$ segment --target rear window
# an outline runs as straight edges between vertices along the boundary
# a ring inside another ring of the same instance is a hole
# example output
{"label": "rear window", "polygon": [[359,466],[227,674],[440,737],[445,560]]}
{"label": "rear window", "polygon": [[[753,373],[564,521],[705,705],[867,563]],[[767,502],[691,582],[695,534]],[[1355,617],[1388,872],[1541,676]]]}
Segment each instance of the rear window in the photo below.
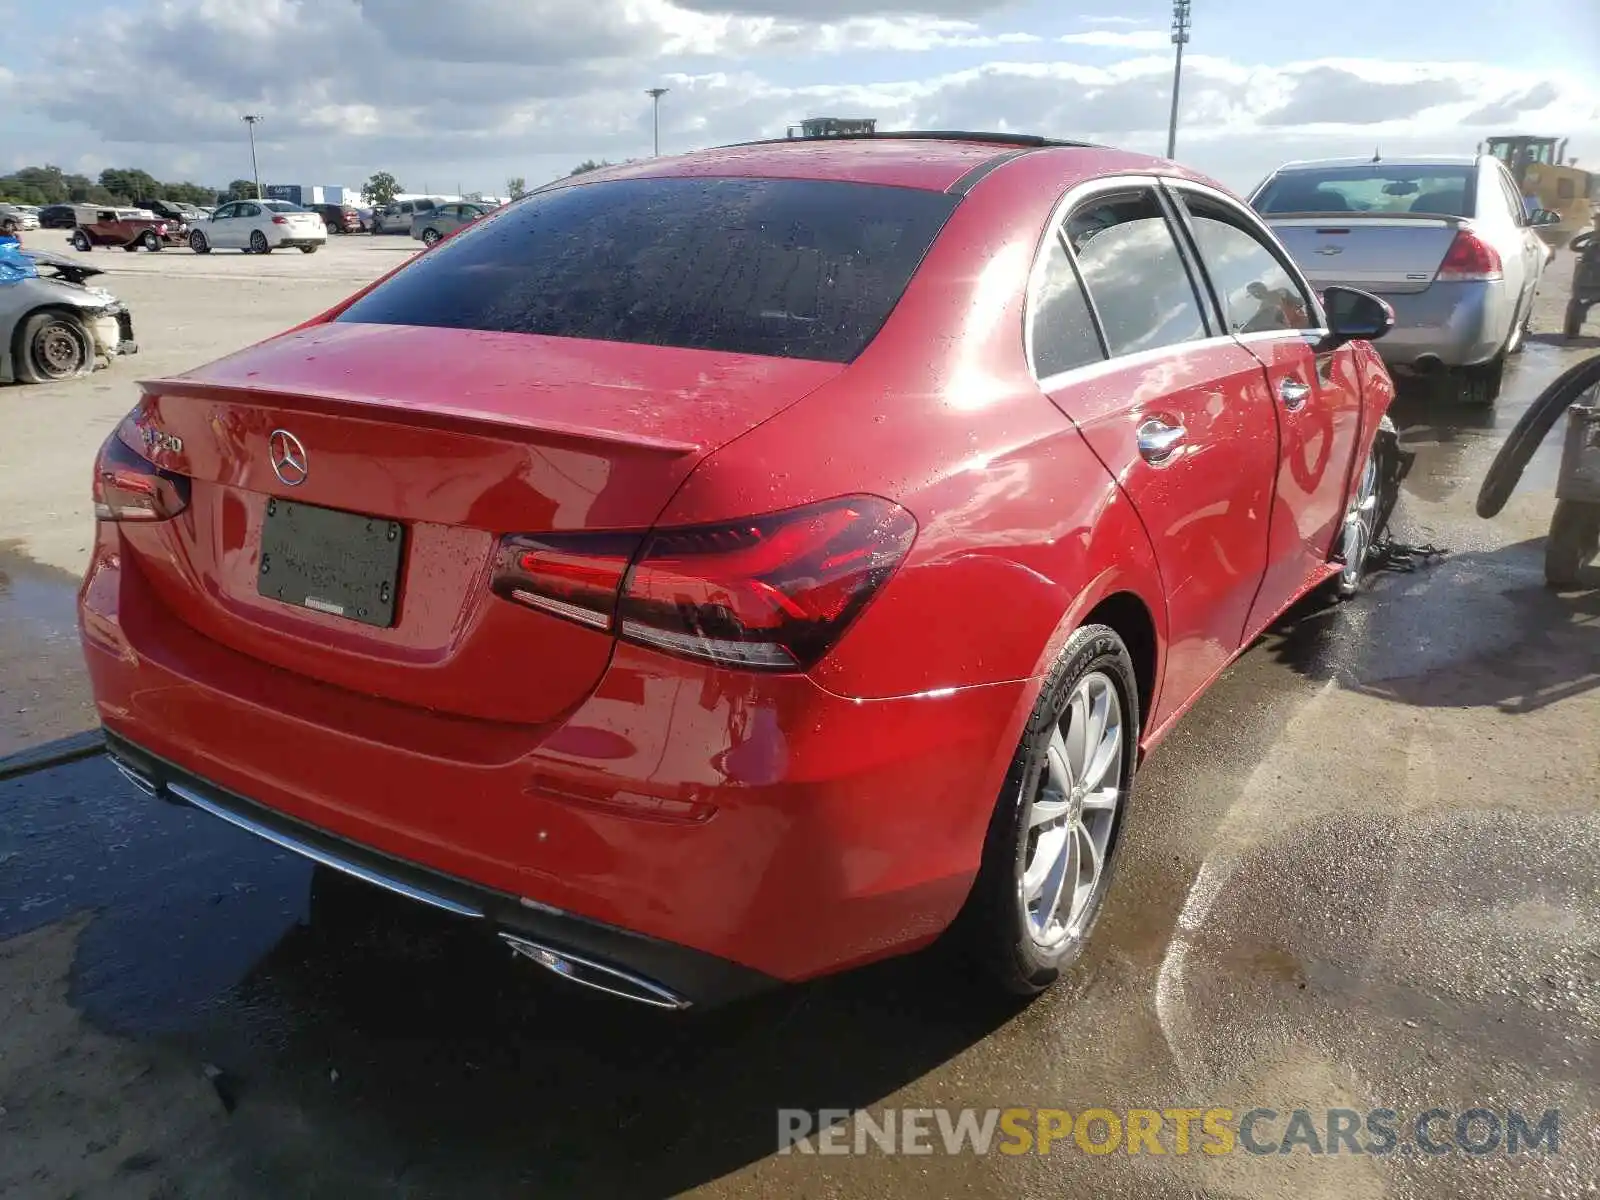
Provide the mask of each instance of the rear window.
{"label": "rear window", "polygon": [[1262,214],[1319,213],[1345,212],[1381,214],[1412,213],[1466,217],[1473,216],[1472,205],[1475,188],[1475,169],[1469,166],[1395,164],[1358,164],[1344,167],[1289,170],[1275,177],[1254,201],[1254,207]]}
{"label": "rear window", "polygon": [[303,212],[308,211],[295,203],[278,200],[266,200],[261,202],[263,207],[272,211],[281,212]]}
{"label": "rear window", "polygon": [[696,178],[621,180],[559,188],[527,197],[427,254],[344,311],[339,321],[462,328],[846,362],[858,355],[886,320],[958,199],[942,193],[835,181]]}

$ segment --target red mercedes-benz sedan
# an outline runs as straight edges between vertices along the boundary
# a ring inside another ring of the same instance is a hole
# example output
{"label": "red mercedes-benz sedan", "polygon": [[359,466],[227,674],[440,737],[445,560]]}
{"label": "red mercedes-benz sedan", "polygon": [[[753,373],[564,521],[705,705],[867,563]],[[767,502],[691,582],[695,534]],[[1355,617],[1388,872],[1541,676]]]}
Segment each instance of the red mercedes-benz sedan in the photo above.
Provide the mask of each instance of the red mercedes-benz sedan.
{"label": "red mercedes-benz sedan", "polygon": [[1376,530],[1377,438],[1393,386],[1371,345],[1392,320],[1381,300],[1343,288],[1318,296],[1249,207],[1176,164],[1093,146],[996,135],[885,135],[744,145],[614,167],[558,182],[477,222],[306,325],[187,373],[149,383],[95,468],[96,547],[80,593],[83,642],[110,753],[133,781],[354,876],[473,919],[530,959],[577,981],[667,1008],[713,1002],[919,948],[954,924],[1002,985],[1025,993],[1046,987],[1080,951],[1096,918],[1139,758],[1277,614],[1313,587],[1357,589]]}

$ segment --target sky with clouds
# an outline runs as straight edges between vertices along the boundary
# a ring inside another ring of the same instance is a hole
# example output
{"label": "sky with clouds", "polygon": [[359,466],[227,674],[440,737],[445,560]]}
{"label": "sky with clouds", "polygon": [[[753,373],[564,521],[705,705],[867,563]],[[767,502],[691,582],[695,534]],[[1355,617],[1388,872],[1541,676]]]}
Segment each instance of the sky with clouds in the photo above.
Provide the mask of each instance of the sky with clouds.
{"label": "sky with clouds", "polygon": [[[651,152],[650,86],[668,87],[659,109],[662,153],[781,134],[789,124],[814,115],[874,116],[883,128],[1000,129],[1081,138],[1157,153],[1164,148],[1171,85],[1170,0],[287,0],[77,0],[67,6],[0,0],[0,170],[47,162],[92,174],[107,166],[143,167],[160,177],[218,184],[251,174],[243,112],[263,114],[257,133],[263,182],[357,185],[376,170],[392,171],[408,191],[502,190],[511,175],[538,184],[587,159],[643,157]],[[1507,0],[1345,0],[1319,5],[1252,0],[1194,0],[1194,34],[1185,59],[1178,158],[1243,191],[1283,159],[1354,153],[1465,152],[1492,132],[1568,136],[1581,162],[1600,166],[1600,4],[1584,0],[1533,21]]]}

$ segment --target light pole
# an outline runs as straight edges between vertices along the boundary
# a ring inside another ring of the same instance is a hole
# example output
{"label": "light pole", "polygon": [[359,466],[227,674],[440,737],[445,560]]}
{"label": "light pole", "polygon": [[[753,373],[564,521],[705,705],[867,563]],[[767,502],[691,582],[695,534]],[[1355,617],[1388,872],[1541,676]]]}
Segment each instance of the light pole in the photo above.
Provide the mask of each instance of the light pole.
{"label": "light pole", "polygon": [[262,117],[257,114],[245,114],[242,119],[248,125],[252,162],[252,167],[256,193],[256,199],[260,200],[262,196],[253,132],[255,124],[261,121]]}
{"label": "light pole", "polygon": [[1183,50],[1190,39],[1191,17],[1191,0],[1173,0],[1173,12],[1171,40],[1175,47],[1175,62],[1172,93],[1172,102],[1166,156],[1170,159],[1175,156]]}
{"label": "light pole", "polygon": [[647,89],[646,94],[652,98],[653,104],[653,156],[659,156],[659,99],[670,89],[659,87]]}

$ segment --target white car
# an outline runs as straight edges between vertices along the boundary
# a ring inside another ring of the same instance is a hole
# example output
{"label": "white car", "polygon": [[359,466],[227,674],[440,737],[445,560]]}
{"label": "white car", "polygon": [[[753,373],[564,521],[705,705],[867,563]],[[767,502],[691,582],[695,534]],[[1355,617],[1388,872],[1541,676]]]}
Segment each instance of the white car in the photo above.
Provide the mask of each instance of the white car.
{"label": "white car", "polygon": [[214,249],[237,249],[249,253],[267,254],[276,249],[294,247],[309,255],[323,246],[327,238],[327,228],[321,216],[287,201],[267,200],[241,200],[220,205],[209,218],[192,223],[189,238],[190,247],[195,253],[204,254]]}
{"label": "white car", "polygon": [[39,229],[38,208],[31,206],[0,203],[0,225],[13,224],[18,231],[30,231]]}

